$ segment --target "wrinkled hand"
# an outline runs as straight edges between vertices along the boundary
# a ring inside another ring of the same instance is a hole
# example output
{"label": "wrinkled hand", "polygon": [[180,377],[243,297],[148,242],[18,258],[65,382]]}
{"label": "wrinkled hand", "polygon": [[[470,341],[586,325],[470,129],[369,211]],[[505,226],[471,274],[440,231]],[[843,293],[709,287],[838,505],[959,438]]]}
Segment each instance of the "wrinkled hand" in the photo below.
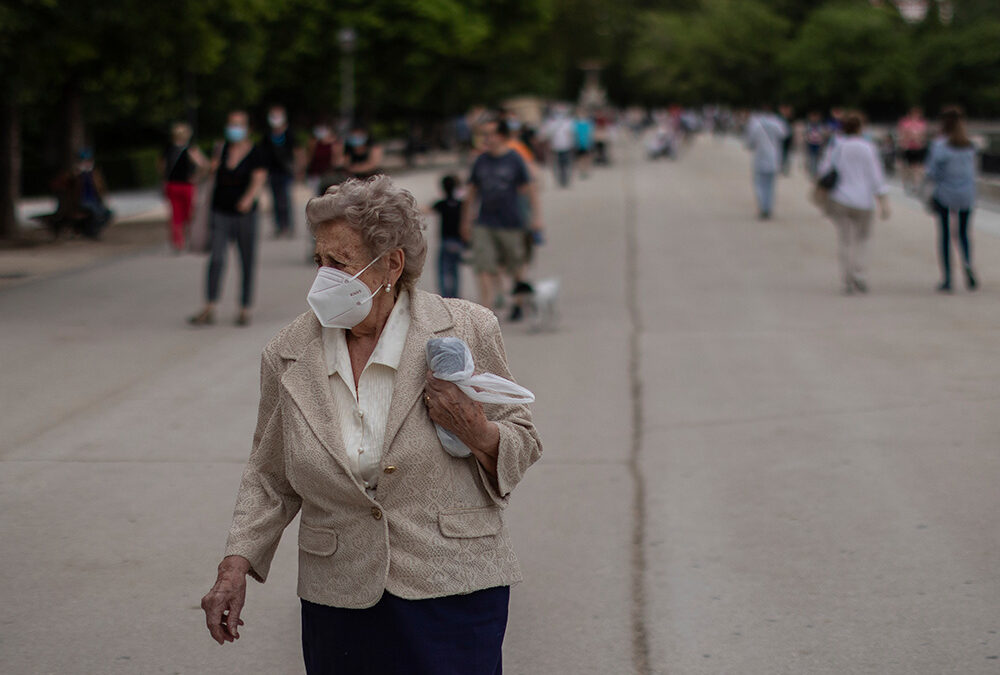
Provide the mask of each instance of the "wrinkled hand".
{"label": "wrinkled hand", "polygon": [[500,435],[498,427],[486,418],[482,405],[466,396],[454,383],[438,379],[428,370],[425,387],[424,402],[432,421],[454,434],[467,445],[489,474],[495,477]]}
{"label": "wrinkled hand", "polygon": [[249,561],[239,556],[229,556],[220,563],[217,580],[210,591],[202,598],[201,607],[205,611],[207,626],[213,638],[219,645],[239,639],[238,627],[245,624],[239,617],[245,602],[246,582],[246,575],[249,570]]}

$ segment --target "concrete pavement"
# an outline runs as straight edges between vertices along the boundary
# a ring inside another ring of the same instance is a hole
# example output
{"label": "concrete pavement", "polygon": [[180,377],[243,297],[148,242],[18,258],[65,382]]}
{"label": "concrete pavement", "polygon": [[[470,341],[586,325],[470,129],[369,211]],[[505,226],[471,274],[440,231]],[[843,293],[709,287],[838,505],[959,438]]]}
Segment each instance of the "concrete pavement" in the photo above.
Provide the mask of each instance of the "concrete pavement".
{"label": "concrete pavement", "polygon": [[[899,199],[891,221],[877,224],[870,258],[872,294],[860,298],[838,295],[834,231],[806,201],[803,178],[780,181],[777,219],[762,224],[754,219],[747,158],[735,144],[704,138],[678,163],[625,160],[564,192],[548,186],[544,198],[549,244],[539,253],[539,275],[562,278],[559,330],[532,335],[520,325],[503,326],[512,370],[539,397],[534,409],[546,451],[513,498],[508,518],[527,578],[513,591],[505,658],[508,673],[992,673],[998,671],[998,531],[1000,315],[997,310],[1000,239],[981,235],[975,242],[983,288],[974,295],[935,296],[934,229],[928,216]],[[270,336],[301,310],[312,275],[301,240],[263,241],[258,306],[250,329],[226,324],[195,331],[182,320],[198,306],[204,259],[144,254],[0,291],[0,410],[0,598],[0,671],[14,673],[299,673],[294,536],[281,544],[267,585],[250,584],[243,640],[220,648],[208,638],[197,602],[214,578],[255,417],[258,352]],[[437,173],[415,173],[400,180],[424,202],[432,199]],[[230,268],[223,308],[235,303],[237,279]],[[434,288],[431,264],[422,285]]]}

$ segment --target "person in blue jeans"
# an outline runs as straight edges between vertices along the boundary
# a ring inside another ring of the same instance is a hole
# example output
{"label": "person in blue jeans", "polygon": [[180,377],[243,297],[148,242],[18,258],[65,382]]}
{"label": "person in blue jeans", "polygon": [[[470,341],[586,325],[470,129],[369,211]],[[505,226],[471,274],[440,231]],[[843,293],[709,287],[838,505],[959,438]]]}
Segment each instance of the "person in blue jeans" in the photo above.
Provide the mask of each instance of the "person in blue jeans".
{"label": "person in blue jeans", "polygon": [[976,200],[975,149],[967,134],[963,113],[958,107],[945,108],[942,114],[942,135],[932,144],[927,164],[926,179],[934,184],[932,206],[938,217],[940,238],[939,253],[942,280],[937,289],[941,292],[951,292],[950,235],[950,213],[956,213],[958,221],[958,235],[967,289],[974,290],[978,287],[972,264],[969,233],[971,214]]}
{"label": "person in blue jeans", "polygon": [[447,175],[441,179],[441,187],[444,197],[433,204],[431,208],[439,216],[440,234],[440,244],[438,260],[438,272],[439,292],[442,297],[460,298],[459,287],[459,266],[465,245],[461,237],[460,229],[462,208],[462,200],[457,197],[458,180],[452,175]]}
{"label": "person in blue jeans", "polygon": [[781,166],[781,150],[783,142],[789,131],[784,121],[766,106],[763,111],[751,117],[746,130],[746,147],[753,152],[753,181],[759,218],[763,220],[769,219],[773,213],[774,191],[776,175]]}

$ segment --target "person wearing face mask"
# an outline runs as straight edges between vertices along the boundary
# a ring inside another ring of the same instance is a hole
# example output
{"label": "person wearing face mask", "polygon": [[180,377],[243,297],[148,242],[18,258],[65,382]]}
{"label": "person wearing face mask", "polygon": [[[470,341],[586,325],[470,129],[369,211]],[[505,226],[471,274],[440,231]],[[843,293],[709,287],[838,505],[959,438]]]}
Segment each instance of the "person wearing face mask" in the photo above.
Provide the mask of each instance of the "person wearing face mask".
{"label": "person wearing face mask", "polygon": [[98,240],[104,227],[110,222],[113,214],[106,204],[105,197],[107,191],[102,172],[95,166],[93,149],[83,148],[77,152],[77,161],[71,168],[62,172],[53,180],[52,187],[58,202],[57,212],[46,217],[48,226],[52,229],[54,236],[58,238],[63,228],[69,226],[76,233],[93,240]]}
{"label": "person wearing face mask", "polygon": [[367,178],[381,173],[381,165],[383,157],[383,151],[381,146],[373,142],[368,132],[363,126],[355,125],[350,132],[345,140],[344,149],[344,157],[347,173],[352,177],[362,179]]}
{"label": "person wearing face mask", "polygon": [[164,193],[171,207],[170,240],[174,252],[179,253],[184,249],[186,235],[192,218],[195,199],[195,184],[198,173],[208,168],[209,162],[197,146],[191,144],[192,130],[190,124],[178,122],[171,126],[171,143],[164,151],[159,161],[159,169],[164,181]]}
{"label": "person wearing face mask", "polygon": [[268,130],[261,143],[261,150],[268,169],[268,178],[273,199],[274,233],[275,238],[286,237],[291,238],[293,234],[291,215],[290,190],[295,168],[295,146],[294,137],[289,128],[285,107],[276,104],[269,109],[267,118]]}
{"label": "person wearing face mask", "polygon": [[206,277],[206,304],[200,312],[189,318],[191,325],[207,325],[213,323],[215,308],[219,295],[230,242],[235,242],[240,255],[242,278],[240,308],[235,323],[241,326],[248,326],[253,296],[257,239],[257,199],[268,176],[264,158],[249,136],[249,118],[245,111],[233,111],[228,116],[225,131],[226,141],[212,163],[215,179],[211,205],[210,239],[211,245]]}
{"label": "person wearing face mask", "polygon": [[[307,203],[306,218],[316,242],[317,275],[307,297],[310,308],[280,332],[263,350],[259,416],[249,462],[243,474],[225,553],[215,584],[202,601],[210,634],[220,645],[239,638],[248,576],[264,582],[283,530],[300,511],[298,550],[303,653],[306,673],[439,674],[498,675],[501,671],[501,648],[506,626],[510,586],[522,578],[503,515],[511,493],[542,449],[526,404],[479,404],[452,383],[431,376],[424,353],[431,338],[453,336],[466,341],[478,369],[511,379],[497,320],[491,312],[468,301],[444,298],[415,288],[427,251],[420,211],[412,195],[383,175],[366,181],[348,180]],[[468,457],[455,457],[442,447],[435,425],[453,433],[472,450]]]}
{"label": "person wearing face mask", "polygon": [[330,185],[340,182],[338,168],[343,162],[341,149],[337,139],[328,123],[320,122],[314,128],[307,149],[309,159],[306,170],[307,182],[311,191],[315,194],[322,195]]}

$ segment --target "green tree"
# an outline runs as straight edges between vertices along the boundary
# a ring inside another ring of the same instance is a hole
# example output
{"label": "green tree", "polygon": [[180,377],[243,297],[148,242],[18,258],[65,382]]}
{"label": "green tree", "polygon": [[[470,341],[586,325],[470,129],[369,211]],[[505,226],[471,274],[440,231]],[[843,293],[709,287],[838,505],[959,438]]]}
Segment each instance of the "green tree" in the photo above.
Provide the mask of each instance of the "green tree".
{"label": "green tree", "polygon": [[893,115],[918,98],[919,84],[908,28],[895,10],[871,6],[867,2],[831,3],[812,13],[782,55],[785,96],[800,109],[839,106],[857,107],[877,116]]}
{"label": "green tree", "polygon": [[20,164],[22,131],[35,156],[46,152],[49,172],[70,163],[76,150],[96,139],[109,141],[111,145],[130,142],[127,133],[161,132],[167,122],[198,106],[196,80],[220,107],[255,93],[257,67],[263,55],[261,35],[257,27],[276,5],[266,0],[179,0],[169,3],[152,3],[141,0],[118,0],[102,3],[82,3],[69,0],[16,0],[0,7],[0,84],[4,102],[0,110],[3,132],[0,144],[0,181],[3,185],[0,237],[17,236],[14,206],[19,195],[18,168]]}
{"label": "green tree", "polygon": [[705,0],[697,11],[681,13],[651,11],[644,15],[629,62],[628,71],[634,85],[648,102],[663,103],[673,101],[690,104],[712,101],[740,105],[749,105],[775,101],[780,74],[777,64],[778,57],[787,39],[790,23],[759,0]]}
{"label": "green tree", "polygon": [[919,70],[924,91],[922,101],[926,108],[934,113],[946,104],[961,104],[971,115],[984,116],[996,115],[1000,108],[1000,26],[1000,19],[987,20],[940,30],[922,40],[918,48]]}

